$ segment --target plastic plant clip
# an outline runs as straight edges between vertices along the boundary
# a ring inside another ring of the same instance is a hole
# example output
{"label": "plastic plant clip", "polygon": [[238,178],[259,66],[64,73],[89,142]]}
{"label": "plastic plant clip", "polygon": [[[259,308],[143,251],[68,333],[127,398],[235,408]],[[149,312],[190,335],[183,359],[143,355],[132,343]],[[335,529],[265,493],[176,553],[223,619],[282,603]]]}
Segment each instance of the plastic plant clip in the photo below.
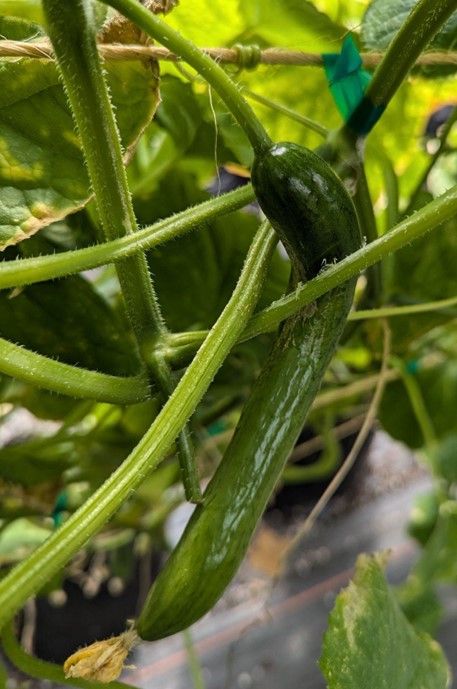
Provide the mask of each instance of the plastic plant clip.
{"label": "plastic plant clip", "polygon": [[371,79],[371,75],[362,68],[362,60],[351,35],[345,39],[340,53],[324,53],[322,56],[326,75],[334,101],[346,124],[358,135],[367,135],[379,118],[384,110],[385,106],[374,105],[365,95],[366,88]]}

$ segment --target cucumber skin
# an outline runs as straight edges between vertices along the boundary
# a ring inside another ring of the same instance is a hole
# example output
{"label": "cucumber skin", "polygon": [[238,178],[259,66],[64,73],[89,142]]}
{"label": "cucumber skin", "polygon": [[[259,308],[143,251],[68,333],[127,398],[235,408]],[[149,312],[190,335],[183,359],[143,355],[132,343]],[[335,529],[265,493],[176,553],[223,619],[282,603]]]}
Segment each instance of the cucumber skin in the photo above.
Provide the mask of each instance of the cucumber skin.
{"label": "cucumber skin", "polygon": [[[289,318],[285,323],[243,409],[236,431],[221,463],[205,491],[203,504],[197,506],[180,540],[151,589],[137,623],[137,631],[142,639],[153,641],[186,629],[210,610],[230,583],[244,557],[254,531],[294,445],[335,350],[351,306],[355,284],[353,280],[336,288],[319,299],[316,310],[309,316],[309,308]],[[348,195],[339,180],[320,158],[317,172],[302,171],[301,183],[312,177],[312,187],[325,182],[324,188],[331,194],[328,213],[322,200],[316,203],[320,216],[313,210],[310,217],[300,193],[292,224],[281,224],[280,237],[289,249],[302,243],[307,270],[319,270],[324,259],[328,261],[342,257],[359,246],[361,242],[356,215]],[[264,181],[266,172],[270,181],[276,177],[268,165],[261,165],[262,195],[269,193]],[[273,208],[276,218],[269,218],[275,228],[281,218],[281,203],[275,192]],[[305,237],[299,241],[286,230],[292,226],[294,233],[299,223],[299,212],[302,216],[300,227],[305,230]],[[302,280],[305,273],[298,257],[294,254],[294,268]],[[292,215],[290,198],[296,199],[296,185],[286,200],[288,215]],[[297,161],[296,145],[286,144],[293,147],[292,155],[283,162]],[[327,229],[330,233],[329,254],[324,251]],[[315,245],[323,252],[316,261],[312,258]],[[309,151],[298,146],[307,163],[310,158]],[[280,168],[281,186],[284,167]]]}
{"label": "cucumber skin", "polygon": [[315,153],[297,144],[282,142],[273,145],[267,152],[255,159],[251,173],[252,183],[260,206],[279,236],[289,256],[297,278],[303,281],[313,278],[327,265],[340,260],[360,248],[361,238],[357,226],[353,204],[341,181],[327,163]]}

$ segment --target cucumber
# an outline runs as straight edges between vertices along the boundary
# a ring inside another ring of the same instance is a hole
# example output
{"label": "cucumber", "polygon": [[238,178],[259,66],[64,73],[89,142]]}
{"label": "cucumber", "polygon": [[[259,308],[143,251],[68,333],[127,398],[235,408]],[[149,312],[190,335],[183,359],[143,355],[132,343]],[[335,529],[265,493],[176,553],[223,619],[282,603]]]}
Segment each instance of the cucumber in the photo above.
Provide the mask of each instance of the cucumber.
{"label": "cucumber", "polygon": [[338,261],[360,248],[361,237],[352,202],[340,180],[327,163],[318,155],[300,145],[288,142],[272,144],[270,149],[255,158],[251,173],[253,187],[260,206],[279,236],[290,258],[297,279],[303,281],[313,278],[328,264]]}
{"label": "cucumber", "polygon": [[[187,628],[212,608],[235,574],[245,554],[254,531],[294,445],[334,352],[352,302],[354,286],[353,279],[321,297],[311,316],[308,309],[293,315],[285,322],[246,404],[232,440],[204,495],[204,502],[195,509],[182,537],[151,589],[136,625],[139,636],[146,640],[159,639]],[[252,181],[261,206],[289,252],[292,263],[295,281],[314,277],[325,264],[342,258],[361,246],[361,240],[356,213],[345,189],[329,166],[308,150],[289,142],[275,145],[254,162]]]}

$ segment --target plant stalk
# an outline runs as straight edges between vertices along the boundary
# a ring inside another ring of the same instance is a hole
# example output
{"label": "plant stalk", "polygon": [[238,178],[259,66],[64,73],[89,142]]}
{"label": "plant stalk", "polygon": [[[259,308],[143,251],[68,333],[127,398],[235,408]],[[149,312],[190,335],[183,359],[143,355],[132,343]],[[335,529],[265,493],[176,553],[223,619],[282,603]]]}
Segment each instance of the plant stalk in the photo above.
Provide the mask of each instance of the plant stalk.
{"label": "plant stalk", "polygon": [[108,403],[125,405],[138,403],[151,397],[151,392],[147,375],[130,376],[125,378],[81,368],[60,362],[0,338],[0,372],[36,386],[44,388],[60,394],[78,398],[90,399]]}
{"label": "plant stalk", "polygon": [[[95,23],[92,0],[74,0],[70,7],[66,0],[43,0],[43,8],[51,41],[78,130],[103,230],[107,239],[114,239],[138,231],[124,166],[120,139],[105,80],[97,47]],[[116,268],[128,316],[135,334],[142,359],[166,399],[175,387],[174,376],[166,361],[162,361],[156,356],[149,356],[157,341],[167,332],[144,253],[140,252],[118,263]],[[179,457],[187,496],[191,502],[201,501],[201,491],[188,427],[183,429],[178,442]]]}
{"label": "plant stalk", "polygon": [[158,246],[218,217],[236,211],[256,199],[251,184],[245,186],[187,209],[136,232],[93,246],[65,252],[1,262],[0,277],[0,289],[13,288],[62,277],[125,259],[138,252]]}
{"label": "plant stalk", "polygon": [[228,303],[160,413],[142,439],[122,464],[86,502],[43,543],[13,569],[0,582],[0,630],[29,597],[39,590],[103,526],[162,459],[179,432],[194,411],[230,350],[237,340],[257,303],[277,241],[275,234],[265,222],[258,231],[252,244],[236,287]]}

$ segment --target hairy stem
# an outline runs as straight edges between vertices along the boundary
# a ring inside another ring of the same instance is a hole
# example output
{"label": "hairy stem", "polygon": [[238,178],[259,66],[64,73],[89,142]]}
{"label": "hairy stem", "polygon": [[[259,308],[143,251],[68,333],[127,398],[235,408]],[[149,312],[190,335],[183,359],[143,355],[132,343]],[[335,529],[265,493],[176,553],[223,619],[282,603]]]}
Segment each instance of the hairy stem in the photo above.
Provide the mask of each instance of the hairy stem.
{"label": "hairy stem", "polygon": [[[241,336],[240,341],[245,341],[263,333],[274,331],[281,322],[316,299],[343,282],[357,275],[369,267],[408,245],[455,216],[457,212],[457,185],[415,213],[401,222],[389,232],[363,247],[338,263],[330,266],[315,278],[304,284],[299,285],[295,291],[277,300],[254,316]],[[169,338],[169,358],[176,364],[184,364],[184,357],[189,357],[198,347],[205,335],[205,330],[200,332],[172,334]],[[356,320],[356,314],[348,318]]]}
{"label": "hairy stem", "polygon": [[[92,0],[75,0],[70,4],[65,0],[43,0],[43,7],[50,37],[78,130],[105,237],[112,239],[137,232],[137,226],[124,167],[120,139],[103,72],[96,41],[96,32]],[[145,254],[140,252],[115,265],[127,311],[144,363],[166,399],[175,387],[174,377],[166,361],[149,355],[158,339],[167,332],[151,279]],[[202,498],[189,430],[183,427],[178,443],[180,462],[188,499],[196,503]]]}
{"label": "hairy stem", "polygon": [[231,298],[172,394],[147,432],[129,456],[122,464],[88,500],[41,545],[15,567],[0,583],[0,629],[29,597],[38,591],[103,525],[129,497],[149,473],[162,459],[179,432],[195,409],[247,322],[261,293],[262,285],[278,238],[265,222],[259,230],[252,244],[236,287]]}
{"label": "hairy stem", "polygon": [[95,246],[54,254],[2,262],[0,273],[0,289],[12,288],[58,278],[122,260],[140,251],[158,246],[196,228],[217,217],[239,209],[256,199],[251,184],[249,184],[236,190],[209,200],[180,212],[175,215],[136,232]]}
{"label": "hairy stem", "polygon": [[149,384],[146,375],[133,376],[124,378],[77,367],[54,360],[0,338],[0,372],[36,386],[58,393],[72,397],[90,399],[113,404],[134,404],[148,399],[151,394]]}

